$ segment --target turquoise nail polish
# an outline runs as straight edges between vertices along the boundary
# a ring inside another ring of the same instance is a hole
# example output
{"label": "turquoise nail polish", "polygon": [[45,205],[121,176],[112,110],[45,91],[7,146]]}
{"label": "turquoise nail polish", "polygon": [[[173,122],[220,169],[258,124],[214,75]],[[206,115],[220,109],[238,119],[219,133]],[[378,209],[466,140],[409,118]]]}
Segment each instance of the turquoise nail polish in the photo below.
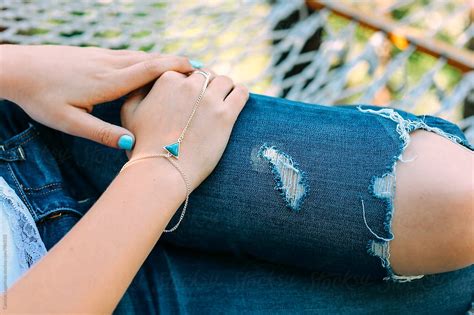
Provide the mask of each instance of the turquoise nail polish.
{"label": "turquoise nail polish", "polygon": [[132,149],[134,144],[134,140],[131,136],[127,135],[123,135],[119,138],[118,143],[118,147],[121,149],[127,150],[131,150]]}
{"label": "turquoise nail polish", "polygon": [[195,60],[191,60],[189,61],[193,68],[199,69],[203,67],[203,63],[199,61]]}

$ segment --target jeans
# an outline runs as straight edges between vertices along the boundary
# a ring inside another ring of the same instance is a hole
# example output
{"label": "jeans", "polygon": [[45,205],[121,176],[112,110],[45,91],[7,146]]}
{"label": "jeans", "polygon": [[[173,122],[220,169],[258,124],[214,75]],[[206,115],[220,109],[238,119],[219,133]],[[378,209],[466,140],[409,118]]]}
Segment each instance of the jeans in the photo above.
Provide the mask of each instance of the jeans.
{"label": "jeans", "polygon": [[[464,313],[470,305],[474,278],[473,267],[401,283],[390,267],[387,254],[388,241],[394,237],[390,227],[394,178],[393,167],[402,153],[408,133],[419,128],[430,130],[472,149],[458,127],[442,119],[430,116],[418,116],[398,110],[363,105],[326,107],[255,95],[251,95],[235,126],[224,154],[214,171],[191,195],[187,214],[176,232],[164,234],[138,273],[116,309],[117,314],[191,313],[341,313],[360,314],[384,312],[390,314],[409,313],[451,314]],[[48,249],[60,240],[86,212],[114,178],[126,160],[124,152],[57,132],[32,121],[14,104],[3,102],[0,106],[0,174],[14,189],[29,209]],[[123,100],[95,106],[93,114],[111,123],[120,124],[119,110]],[[180,208],[168,226],[173,226],[180,214]],[[402,282],[413,279],[401,277]]]}

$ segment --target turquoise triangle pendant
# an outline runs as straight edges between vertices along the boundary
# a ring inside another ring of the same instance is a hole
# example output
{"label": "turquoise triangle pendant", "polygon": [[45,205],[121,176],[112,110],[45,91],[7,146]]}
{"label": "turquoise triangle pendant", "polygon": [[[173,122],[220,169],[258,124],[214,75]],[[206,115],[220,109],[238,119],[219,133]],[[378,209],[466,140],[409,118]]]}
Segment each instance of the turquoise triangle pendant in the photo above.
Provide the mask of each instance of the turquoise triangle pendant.
{"label": "turquoise triangle pendant", "polygon": [[178,142],[176,142],[169,145],[162,147],[167,151],[173,156],[176,158],[178,158],[179,154],[179,149],[180,143]]}

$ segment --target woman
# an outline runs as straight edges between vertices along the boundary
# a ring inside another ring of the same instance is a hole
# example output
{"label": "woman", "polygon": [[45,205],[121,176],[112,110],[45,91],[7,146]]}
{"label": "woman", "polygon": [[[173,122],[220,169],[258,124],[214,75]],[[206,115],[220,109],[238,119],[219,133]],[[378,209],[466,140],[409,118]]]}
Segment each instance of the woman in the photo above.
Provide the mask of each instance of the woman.
{"label": "woman", "polygon": [[[17,104],[36,121],[58,130],[114,147],[131,148],[130,159],[136,162],[117,174],[127,158],[117,151],[57,133],[37,124],[16,136],[9,131],[30,121],[19,114],[8,115],[2,137],[4,155],[0,170],[5,182],[14,189],[36,222],[47,249],[58,243],[4,294],[8,302],[7,312],[113,312],[122,297],[169,222],[190,191],[194,191],[182,224],[176,231],[162,235],[167,243],[206,251],[231,253],[314,270],[386,279],[402,282],[470,266],[473,261],[473,241],[470,235],[473,214],[470,203],[474,185],[468,171],[473,161],[472,148],[457,127],[438,118],[373,107],[325,107],[252,96],[249,101],[246,89],[224,76],[212,76],[179,149],[179,160],[172,157],[162,147],[175,142],[183,131],[207,79],[185,59],[134,52],[52,46],[1,46],[2,63],[1,96]],[[150,83],[155,82],[128,97],[118,116],[117,103],[92,107],[97,104],[116,99]],[[139,156],[164,153],[169,155],[138,161]],[[138,297],[138,304],[148,304],[147,299]],[[123,127],[110,124],[121,118]],[[62,239],[61,232],[73,227]],[[71,214],[84,215],[80,221]]]}

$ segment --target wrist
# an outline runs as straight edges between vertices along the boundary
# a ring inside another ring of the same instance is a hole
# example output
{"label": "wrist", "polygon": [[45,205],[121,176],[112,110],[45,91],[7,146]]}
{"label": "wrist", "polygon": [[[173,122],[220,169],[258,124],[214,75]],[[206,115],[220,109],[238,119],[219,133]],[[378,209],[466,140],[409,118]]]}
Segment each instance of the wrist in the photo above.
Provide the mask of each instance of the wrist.
{"label": "wrist", "polygon": [[[134,165],[140,163],[143,158],[147,159],[151,156],[154,156],[150,159],[160,159],[164,161],[170,167],[174,169],[174,173],[179,174],[182,180],[187,187],[190,193],[196,189],[205,177],[201,179],[195,174],[199,174],[190,164],[188,160],[180,159],[173,157],[166,152],[163,148],[161,152],[157,152],[155,144],[153,149],[139,149],[135,147],[133,151],[127,154],[130,163]],[[157,153],[149,153],[151,152],[155,152]]]}
{"label": "wrist", "polygon": [[156,188],[162,193],[164,192],[171,197],[179,201],[179,204],[186,199],[186,185],[178,170],[164,157],[156,157],[138,161],[124,169],[119,173],[119,177],[126,178],[128,182],[138,186],[142,186],[145,190],[151,186],[151,192]]}

